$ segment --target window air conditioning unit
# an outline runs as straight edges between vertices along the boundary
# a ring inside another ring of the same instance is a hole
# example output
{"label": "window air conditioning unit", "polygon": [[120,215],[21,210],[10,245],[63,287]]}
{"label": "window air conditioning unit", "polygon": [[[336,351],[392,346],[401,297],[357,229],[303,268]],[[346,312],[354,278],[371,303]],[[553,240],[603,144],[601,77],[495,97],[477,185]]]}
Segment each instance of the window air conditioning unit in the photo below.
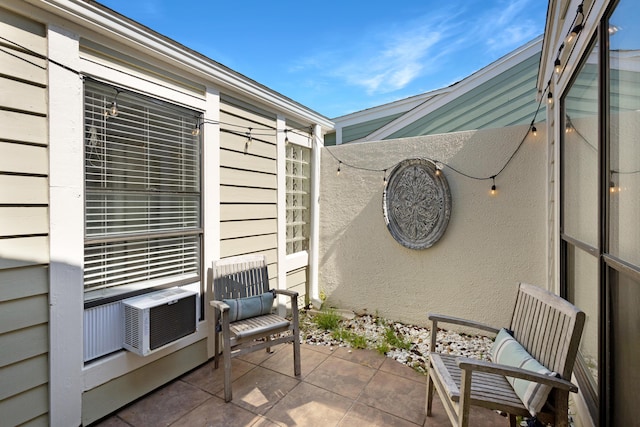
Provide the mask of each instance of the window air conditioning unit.
{"label": "window air conditioning unit", "polygon": [[197,292],[180,288],[171,288],[126,299],[122,301],[124,320],[123,348],[142,356],[148,355],[170,343],[195,332],[197,324]]}

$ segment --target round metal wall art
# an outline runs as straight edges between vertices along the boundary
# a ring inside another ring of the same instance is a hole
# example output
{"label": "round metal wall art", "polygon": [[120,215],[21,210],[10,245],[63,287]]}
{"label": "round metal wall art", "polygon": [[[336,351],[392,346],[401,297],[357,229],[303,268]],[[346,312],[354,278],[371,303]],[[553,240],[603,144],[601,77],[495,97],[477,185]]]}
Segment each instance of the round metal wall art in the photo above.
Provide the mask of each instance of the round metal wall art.
{"label": "round metal wall art", "polygon": [[383,197],[383,211],[386,225],[391,234],[398,243],[410,249],[426,249],[435,244],[442,236],[446,230],[451,213],[451,195],[446,178],[431,160],[415,158],[404,160],[394,167],[388,178]]}

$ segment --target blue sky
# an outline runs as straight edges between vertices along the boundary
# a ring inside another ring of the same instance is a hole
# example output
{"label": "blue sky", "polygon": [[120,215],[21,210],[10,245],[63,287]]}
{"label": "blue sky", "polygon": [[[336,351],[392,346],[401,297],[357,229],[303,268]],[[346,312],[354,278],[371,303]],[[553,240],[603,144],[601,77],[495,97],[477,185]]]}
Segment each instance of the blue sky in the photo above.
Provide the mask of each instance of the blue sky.
{"label": "blue sky", "polygon": [[405,0],[394,2],[387,1],[313,0],[292,1],[238,0],[234,1],[204,0],[100,0],[102,4],[211,58],[328,117],[332,118],[447,86],[471,74],[543,33],[547,7],[547,0]]}

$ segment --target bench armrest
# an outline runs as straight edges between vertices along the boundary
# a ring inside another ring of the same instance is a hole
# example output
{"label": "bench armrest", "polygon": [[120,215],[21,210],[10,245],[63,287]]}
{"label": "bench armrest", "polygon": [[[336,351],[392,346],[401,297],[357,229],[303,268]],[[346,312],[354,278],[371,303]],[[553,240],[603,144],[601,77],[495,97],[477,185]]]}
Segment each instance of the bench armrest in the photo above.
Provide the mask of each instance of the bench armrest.
{"label": "bench armrest", "polygon": [[547,385],[564,390],[576,393],[579,389],[572,383],[564,379],[542,374],[528,370],[490,362],[486,361],[461,357],[455,360],[459,368],[463,370],[489,373],[518,378]]}
{"label": "bench armrest", "polygon": [[428,319],[431,321],[436,323],[439,322],[445,323],[471,327],[482,330],[494,333],[498,333],[500,329],[492,326],[471,320],[454,317],[440,314],[428,313]]}
{"label": "bench armrest", "polygon": [[451,316],[431,313],[428,313],[428,318],[431,322],[431,333],[430,352],[435,352],[436,348],[436,341],[438,326],[438,322],[453,324],[474,328],[497,334],[499,329],[489,325],[474,321]]}
{"label": "bench armrest", "polygon": [[295,291],[280,289],[272,289],[272,290],[275,294],[279,294],[291,297],[292,298],[297,298],[299,295],[299,293]]}
{"label": "bench armrest", "polygon": [[221,301],[215,300],[210,300],[210,305],[221,312],[228,312],[230,308],[229,305]]}

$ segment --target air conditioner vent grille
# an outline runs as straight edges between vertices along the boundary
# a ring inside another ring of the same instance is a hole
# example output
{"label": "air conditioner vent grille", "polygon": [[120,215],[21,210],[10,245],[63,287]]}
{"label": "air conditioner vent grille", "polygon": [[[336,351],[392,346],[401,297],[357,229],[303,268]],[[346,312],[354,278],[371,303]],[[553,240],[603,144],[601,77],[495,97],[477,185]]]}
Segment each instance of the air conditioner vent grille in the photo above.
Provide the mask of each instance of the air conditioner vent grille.
{"label": "air conditioner vent grille", "polygon": [[153,350],[171,342],[195,332],[195,325],[194,320],[196,316],[196,309],[195,294],[164,305],[154,307],[150,309],[149,318],[150,322],[149,343],[150,350]]}
{"label": "air conditioner vent grille", "polygon": [[139,340],[140,335],[141,336],[139,315],[140,311],[133,307],[124,304],[124,332],[125,330],[124,342],[132,347],[137,348],[141,347]]}
{"label": "air conditioner vent grille", "polygon": [[123,309],[123,336],[122,346],[126,349],[139,355],[145,356],[179,339],[196,332],[197,324],[197,306],[198,296],[197,292],[181,288],[173,288],[153,292],[139,296],[130,298],[122,301]]}

